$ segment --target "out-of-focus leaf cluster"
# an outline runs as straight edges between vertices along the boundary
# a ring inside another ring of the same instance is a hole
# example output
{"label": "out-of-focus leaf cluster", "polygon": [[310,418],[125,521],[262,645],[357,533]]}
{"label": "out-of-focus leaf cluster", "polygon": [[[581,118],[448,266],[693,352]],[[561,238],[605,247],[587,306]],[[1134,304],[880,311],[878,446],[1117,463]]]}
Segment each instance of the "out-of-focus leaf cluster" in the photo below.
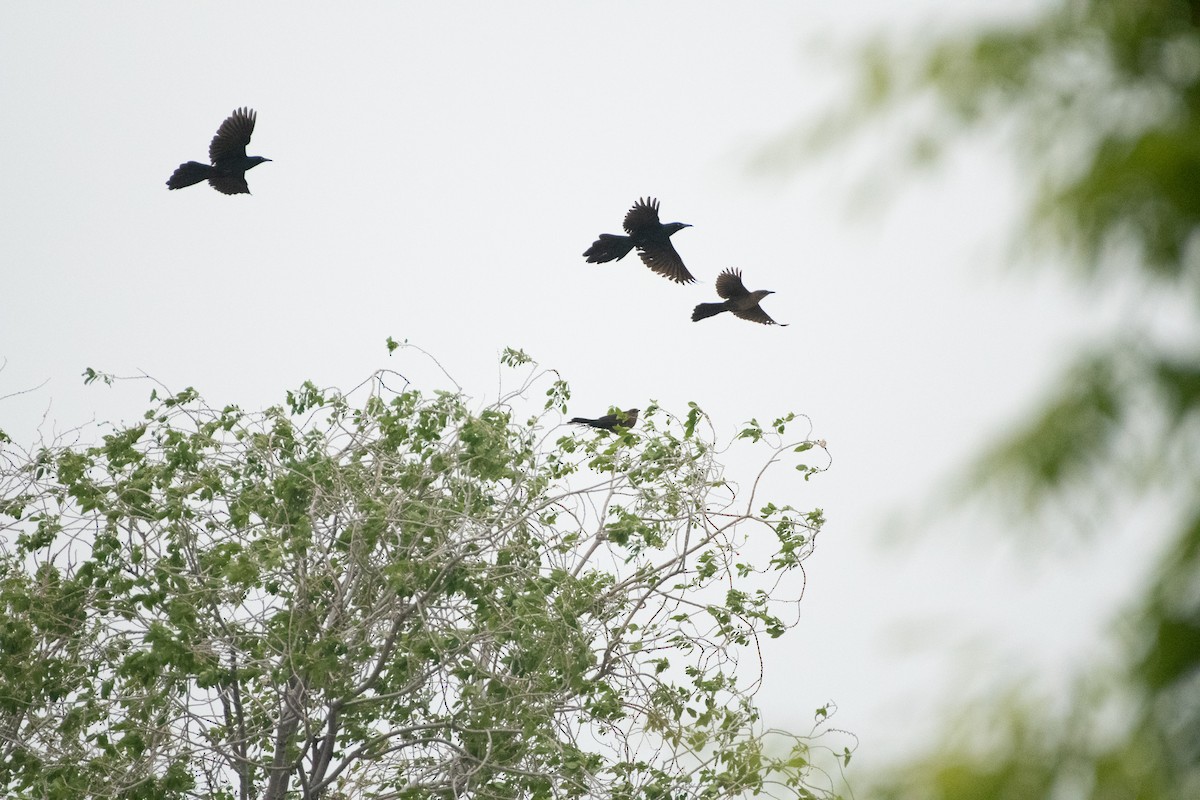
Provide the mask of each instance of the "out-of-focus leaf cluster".
{"label": "out-of-focus leaf cluster", "polygon": [[[980,133],[1005,138],[1028,179],[1030,208],[1020,240],[1057,256],[1102,290],[1114,285],[1139,297],[1122,328],[1086,347],[1024,423],[980,460],[973,487],[991,489],[1020,510],[1035,510],[1048,502],[1081,509],[1116,500],[1133,501],[1151,491],[1176,503],[1174,531],[1146,530],[1146,541],[1171,541],[1141,601],[1126,618],[1126,664],[1100,697],[1081,691],[1066,717],[1055,717],[1021,702],[999,701],[989,714],[972,713],[959,722],[965,729],[990,731],[990,746],[967,747],[959,729],[941,751],[891,779],[878,796],[892,798],[1200,798],[1200,385],[1200,14],[1198,0],[1059,0],[1022,19],[919,43],[876,40],[861,53],[861,79],[851,99],[798,140],[811,153],[880,130],[876,124],[898,114],[913,133],[901,151],[920,163]],[[1132,706],[1116,725],[1103,716],[1118,697]]]}

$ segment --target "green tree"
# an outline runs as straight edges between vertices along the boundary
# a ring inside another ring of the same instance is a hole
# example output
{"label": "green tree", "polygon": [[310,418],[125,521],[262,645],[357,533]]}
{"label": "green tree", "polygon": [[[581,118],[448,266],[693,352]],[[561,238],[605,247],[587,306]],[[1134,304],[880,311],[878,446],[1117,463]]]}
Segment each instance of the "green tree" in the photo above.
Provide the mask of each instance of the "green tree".
{"label": "green tree", "polygon": [[[1006,130],[1015,154],[1036,187],[1023,239],[1061,255],[1089,282],[1139,292],[1141,313],[1130,316],[1122,330],[1083,353],[1020,432],[999,444],[980,461],[979,488],[1004,490],[1036,512],[1048,501],[1092,507],[1115,498],[1169,497],[1178,511],[1171,531],[1149,531],[1147,539],[1170,541],[1159,569],[1127,621],[1126,664],[1116,675],[1084,671],[1065,720],[1039,711],[1028,697],[966,714],[936,753],[888,780],[878,796],[901,798],[1200,798],[1200,465],[1200,313],[1200,61],[1200,2],[1179,0],[1058,0],[1030,19],[917,45],[876,40],[864,51],[862,80],[854,99],[806,141],[827,145],[864,133],[893,113],[926,120],[905,149],[920,164],[970,133]],[[960,743],[982,739],[991,744],[973,750]]]}
{"label": "green tree", "polygon": [[[306,384],[263,412],[208,407],[195,390],[158,395],[138,424],[118,426],[93,446],[47,445],[26,454],[4,441],[0,496],[0,792],[11,798],[264,798],[727,798],[781,786],[792,798],[830,795],[829,781],[810,764],[813,739],[764,730],[749,687],[735,669],[761,636],[777,637],[791,626],[801,593],[801,567],[822,525],[822,513],[773,504],[725,477],[704,414],[694,405],[681,421],[651,404],[637,430],[613,434],[574,430],[553,440],[569,389],[508,350],[504,362],[527,373],[517,391],[477,410],[458,392],[422,392],[394,372],[380,372],[349,395]],[[739,437],[772,463],[790,459],[806,480],[821,469],[794,462],[816,442],[784,440],[790,416],[765,429],[752,422]],[[547,401],[526,419],[517,416],[529,390],[548,382]]]}

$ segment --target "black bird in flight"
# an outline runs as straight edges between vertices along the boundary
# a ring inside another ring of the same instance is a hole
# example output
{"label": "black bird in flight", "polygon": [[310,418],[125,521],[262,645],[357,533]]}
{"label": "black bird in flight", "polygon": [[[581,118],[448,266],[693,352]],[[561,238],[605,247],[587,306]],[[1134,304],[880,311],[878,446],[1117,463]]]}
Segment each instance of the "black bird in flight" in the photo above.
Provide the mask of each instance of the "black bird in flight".
{"label": "black bird in flight", "polygon": [[250,141],[256,123],[256,112],[248,107],[235,110],[221,125],[209,146],[210,165],[192,161],[181,164],[166,183],[170,190],[179,189],[207,180],[214,189],[225,194],[250,193],[245,177],[245,172],[261,163],[272,160],[261,156],[247,156],[246,147]]}
{"label": "black bird in flight", "polygon": [[579,417],[572,418],[569,423],[587,425],[594,428],[611,431],[619,427],[630,430],[636,423],[640,409],[634,408],[605,415],[596,419],[590,419]]}
{"label": "black bird in flight", "polygon": [[638,199],[625,216],[623,227],[628,236],[601,234],[588,250],[583,253],[588,263],[602,263],[621,259],[636,247],[644,264],[658,274],[680,283],[690,283],[695,281],[671,243],[669,238],[676,232],[692,225],[679,222],[661,223],[659,217],[659,203],[655,198]]}
{"label": "black bird in flight", "polygon": [[692,317],[692,321],[698,321],[729,310],[737,317],[759,323],[771,325],[780,324],[774,321],[760,306],[761,299],[775,292],[767,290],[748,291],[743,284],[740,269],[726,269],[716,279],[716,290],[719,296],[725,298],[724,302],[698,304],[695,308]]}

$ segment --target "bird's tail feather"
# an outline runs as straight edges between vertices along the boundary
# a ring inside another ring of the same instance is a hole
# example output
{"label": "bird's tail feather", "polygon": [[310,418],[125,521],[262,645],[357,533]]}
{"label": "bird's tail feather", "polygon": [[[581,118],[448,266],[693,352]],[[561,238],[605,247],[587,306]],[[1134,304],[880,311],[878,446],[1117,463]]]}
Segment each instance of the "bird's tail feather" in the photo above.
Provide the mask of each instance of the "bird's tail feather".
{"label": "bird's tail feather", "polygon": [[693,312],[692,321],[698,321],[715,315],[727,310],[726,304],[721,302],[715,303],[702,303],[697,305]]}
{"label": "bird's tail feather", "polygon": [[572,424],[586,424],[590,425],[597,422],[599,420],[579,417],[575,417],[568,421]]}
{"label": "bird's tail feather", "polygon": [[602,263],[621,259],[633,249],[634,243],[631,237],[609,234],[600,234],[600,236],[584,254],[588,263]]}
{"label": "bird's tail feather", "polygon": [[213,170],[211,166],[194,161],[190,161],[180,165],[172,175],[167,182],[169,189],[178,189],[199,183],[207,179]]}

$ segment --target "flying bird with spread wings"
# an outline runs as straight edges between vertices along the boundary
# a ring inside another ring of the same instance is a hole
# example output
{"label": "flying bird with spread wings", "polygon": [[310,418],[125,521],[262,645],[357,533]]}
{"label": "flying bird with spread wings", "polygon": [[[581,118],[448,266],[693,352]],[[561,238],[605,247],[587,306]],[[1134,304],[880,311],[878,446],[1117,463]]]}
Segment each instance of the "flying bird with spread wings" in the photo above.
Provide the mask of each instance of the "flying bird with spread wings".
{"label": "flying bird with spread wings", "polygon": [[661,223],[659,217],[659,201],[653,198],[639,199],[627,213],[623,223],[627,236],[602,233],[589,249],[583,253],[588,263],[604,263],[622,258],[635,248],[644,264],[658,274],[678,283],[691,283],[696,280],[687,269],[669,238],[678,231],[692,225],[679,222]]}
{"label": "flying bird with spread wings", "polygon": [[740,270],[730,268],[723,271],[716,280],[716,291],[720,297],[725,298],[723,302],[698,304],[695,308],[692,317],[692,321],[698,321],[729,310],[739,318],[763,324],[787,326],[773,320],[760,306],[761,300],[774,292],[770,290],[748,291],[743,284]]}
{"label": "flying bird with spread wings", "polygon": [[255,127],[256,112],[248,108],[239,108],[222,123],[210,144],[209,151],[210,165],[192,161],[181,164],[167,181],[168,188],[172,190],[183,188],[207,180],[214,189],[228,195],[250,193],[245,176],[246,171],[271,159],[259,156],[247,156],[246,149]]}

